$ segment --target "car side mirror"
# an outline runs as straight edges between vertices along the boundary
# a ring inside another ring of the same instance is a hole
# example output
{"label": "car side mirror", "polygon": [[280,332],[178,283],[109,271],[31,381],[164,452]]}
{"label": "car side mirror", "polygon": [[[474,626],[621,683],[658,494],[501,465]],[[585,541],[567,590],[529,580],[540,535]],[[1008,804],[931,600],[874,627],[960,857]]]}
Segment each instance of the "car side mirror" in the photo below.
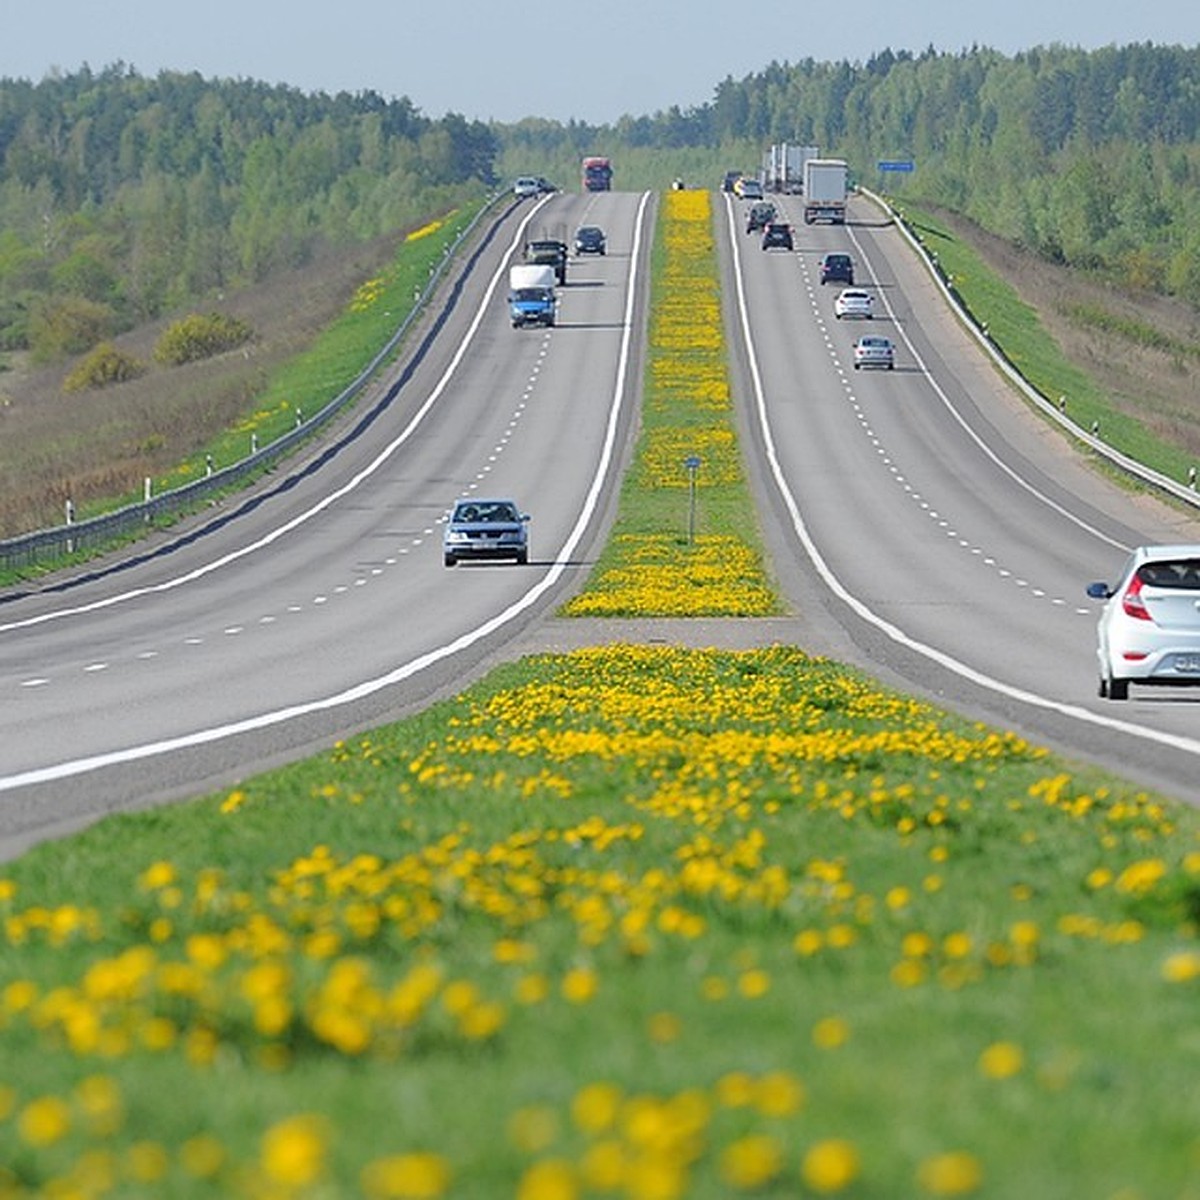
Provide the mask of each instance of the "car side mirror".
{"label": "car side mirror", "polygon": [[1085,593],[1090,597],[1098,599],[1109,599],[1113,594],[1106,582],[1095,582],[1088,585]]}

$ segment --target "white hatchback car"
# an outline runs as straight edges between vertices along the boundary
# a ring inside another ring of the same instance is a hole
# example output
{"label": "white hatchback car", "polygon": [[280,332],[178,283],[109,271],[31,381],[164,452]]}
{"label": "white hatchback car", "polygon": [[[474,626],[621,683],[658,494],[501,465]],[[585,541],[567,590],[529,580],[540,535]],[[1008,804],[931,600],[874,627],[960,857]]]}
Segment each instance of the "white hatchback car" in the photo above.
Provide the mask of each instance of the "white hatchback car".
{"label": "white hatchback car", "polygon": [[866,335],[854,342],[854,366],[856,370],[863,368],[880,368],[890,370],[894,369],[894,348],[892,342],[886,337]]}
{"label": "white hatchback car", "polygon": [[1149,685],[1200,686],[1200,544],[1142,546],[1134,550],[1114,587],[1102,582],[1089,584],[1087,595],[1106,601],[1098,623],[1099,695],[1115,700],[1128,699],[1130,681]]}
{"label": "white hatchback car", "polygon": [[836,297],[834,303],[834,314],[837,319],[850,318],[858,318],[873,319],[873,297],[869,292],[858,289],[843,289]]}
{"label": "white hatchback car", "polygon": [[538,179],[534,177],[518,177],[513,183],[513,195],[519,199],[535,197],[541,193]]}

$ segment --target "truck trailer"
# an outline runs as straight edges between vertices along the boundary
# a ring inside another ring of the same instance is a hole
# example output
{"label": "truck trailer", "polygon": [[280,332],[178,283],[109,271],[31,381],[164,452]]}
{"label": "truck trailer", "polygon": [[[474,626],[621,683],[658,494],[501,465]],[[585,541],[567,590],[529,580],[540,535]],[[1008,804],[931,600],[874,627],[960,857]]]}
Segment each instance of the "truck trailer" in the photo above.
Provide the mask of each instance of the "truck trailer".
{"label": "truck trailer", "polygon": [[804,162],[803,177],[803,203],[805,224],[812,224],[819,221],[841,224],[845,222],[847,187],[847,165],[844,160],[812,158]]}
{"label": "truck trailer", "polygon": [[797,145],[789,143],[777,143],[770,146],[763,156],[763,180],[765,189],[770,192],[792,194],[800,194],[803,189],[803,170],[805,161],[819,157],[819,147]]}

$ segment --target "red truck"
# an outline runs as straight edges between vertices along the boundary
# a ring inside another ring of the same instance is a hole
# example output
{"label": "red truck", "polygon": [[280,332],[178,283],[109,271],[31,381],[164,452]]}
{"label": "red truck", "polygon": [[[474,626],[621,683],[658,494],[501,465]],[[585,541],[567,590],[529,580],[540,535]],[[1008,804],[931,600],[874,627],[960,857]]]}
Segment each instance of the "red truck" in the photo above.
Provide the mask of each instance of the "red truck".
{"label": "red truck", "polygon": [[582,162],[582,186],[584,191],[594,192],[611,190],[612,168],[610,160],[604,157],[585,157]]}

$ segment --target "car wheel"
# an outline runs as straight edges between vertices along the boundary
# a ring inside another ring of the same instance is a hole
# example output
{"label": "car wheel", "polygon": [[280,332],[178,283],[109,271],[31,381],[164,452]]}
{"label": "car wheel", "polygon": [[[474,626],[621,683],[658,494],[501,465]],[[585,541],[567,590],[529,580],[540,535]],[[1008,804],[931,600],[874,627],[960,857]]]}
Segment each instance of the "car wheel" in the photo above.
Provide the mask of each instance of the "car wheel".
{"label": "car wheel", "polygon": [[528,561],[528,555],[527,551],[520,551],[516,556],[516,561],[518,565],[526,565]]}
{"label": "car wheel", "polygon": [[894,363],[889,362],[887,365],[887,370],[891,371],[894,370]]}
{"label": "car wheel", "polygon": [[854,363],[854,368],[855,370],[859,370],[861,366],[861,364],[857,362]]}
{"label": "car wheel", "polygon": [[454,555],[446,554],[444,557],[444,567],[455,567],[457,561]]}
{"label": "car wheel", "polygon": [[1128,699],[1129,691],[1129,680],[1121,678],[1109,677],[1108,682],[1108,697],[1113,700],[1118,701],[1123,701]]}

